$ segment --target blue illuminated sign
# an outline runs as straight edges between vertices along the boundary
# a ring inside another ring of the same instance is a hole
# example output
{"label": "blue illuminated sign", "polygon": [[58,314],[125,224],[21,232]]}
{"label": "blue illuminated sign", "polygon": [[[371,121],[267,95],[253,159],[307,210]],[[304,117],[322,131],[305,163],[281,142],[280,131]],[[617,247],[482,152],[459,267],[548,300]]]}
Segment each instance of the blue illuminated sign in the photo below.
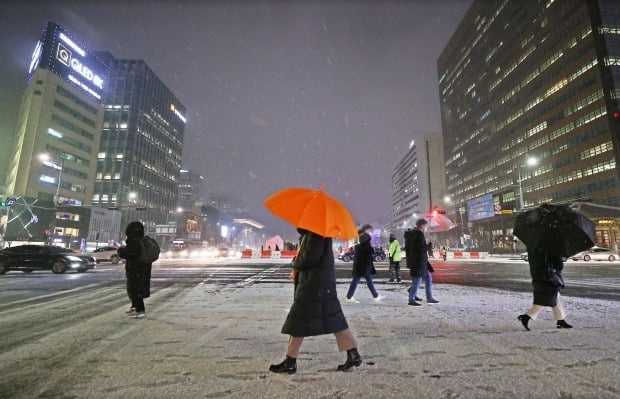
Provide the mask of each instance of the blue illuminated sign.
{"label": "blue illuminated sign", "polygon": [[98,100],[100,100],[103,92],[106,69],[105,65],[99,61],[58,25],[48,22],[41,39],[37,44],[30,63],[29,72],[31,77],[37,67],[52,71],[63,79],[78,87]]}
{"label": "blue illuminated sign", "polygon": [[493,198],[492,194],[489,194],[467,201],[468,220],[473,221],[492,217],[495,215]]}

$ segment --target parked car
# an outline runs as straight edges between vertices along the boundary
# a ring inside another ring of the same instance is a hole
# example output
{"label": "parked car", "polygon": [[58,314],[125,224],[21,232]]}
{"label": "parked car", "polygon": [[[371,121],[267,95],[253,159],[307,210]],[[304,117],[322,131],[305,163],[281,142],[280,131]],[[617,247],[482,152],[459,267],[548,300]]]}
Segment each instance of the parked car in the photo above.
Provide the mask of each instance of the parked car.
{"label": "parked car", "polygon": [[350,247],[346,249],[343,252],[337,256],[337,258],[346,262],[352,261],[354,258],[354,247]]}
{"label": "parked car", "polygon": [[595,246],[587,250],[581,252],[572,256],[571,259],[575,261],[580,260],[588,261],[593,260],[604,260],[612,262],[617,258],[617,254],[608,248],[598,247]]}
{"label": "parked car", "polygon": [[94,250],[91,254],[92,257],[94,257],[97,263],[102,262],[110,262],[113,264],[119,263],[121,259],[117,252],[118,248],[109,246],[101,247]]}
{"label": "parked car", "polygon": [[93,257],[86,255],[80,255],[74,252],[70,249],[53,246],[39,245],[22,245],[18,246],[12,247],[0,251],[0,275],[12,270],[20,270],[26,273],[29,273],[36,269],[46,269],[58,274],[71,270],[82,272],[94,267],[96,261]]}
{"label": "parked car", "polygon": [[[354,247],[348,247],[343,253],[338,255],[338,259],[345,261],[343,262],[348,262],[354,260],[355,254]],[[374,250],[373,260],[377,262],[386,260],[387,256],[383,248],[379,247],[375,247]]]}
{"label": "parked car", "polygon": [[525,261],[528,261],[528,252],[524,252],[520,254],[520,258]]}

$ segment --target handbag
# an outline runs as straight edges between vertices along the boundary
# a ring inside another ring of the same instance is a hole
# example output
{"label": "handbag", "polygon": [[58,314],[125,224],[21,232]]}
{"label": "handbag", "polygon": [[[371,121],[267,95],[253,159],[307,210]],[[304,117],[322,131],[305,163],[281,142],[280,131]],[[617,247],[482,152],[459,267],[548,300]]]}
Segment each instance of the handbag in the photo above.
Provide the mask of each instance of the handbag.
{"label": "handbag", "polygon": [[553,272],[549,275],[548,282],[552,286],[564,288],[565,286],[562,276],[554,272]]}
{"label": "handbag", "polygon": [[431,273],[435,272],[434,271],[434,269],[430,263],[429,261],[428,266],[428,271]]}

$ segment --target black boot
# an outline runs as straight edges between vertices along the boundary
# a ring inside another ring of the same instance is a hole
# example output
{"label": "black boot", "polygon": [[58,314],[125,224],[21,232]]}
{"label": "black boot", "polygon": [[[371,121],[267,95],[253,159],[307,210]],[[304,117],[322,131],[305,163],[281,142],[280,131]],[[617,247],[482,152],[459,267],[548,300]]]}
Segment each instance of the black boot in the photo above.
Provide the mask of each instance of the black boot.
{"label": "black boot", "polygon": [[359,367],[362,363],[362,359],[356,348],[354,348],[350,350],[347,350],[347,359],[345,363],[338,366],[337,370],[340,371],[347,371],[351,369],[353,367]]}
{"label": "black boot", "polygon": [[296,358],[292,358],[288,356],[286,356],[285,360],[282,362],[278,364],[272,365],[270,365],[269,369],[271,372],[280,373],[285,373],[292,374],[296,373]]}
{"label": "black boot", "polygon": [[573,326],[568,324],[565,320],[558,320],[557,323],[557,328],[559,329],[563,328],[568,329],[573,328]]}
{"label": "black boot", "polygon": [[528,331],[530,331],[530,328],[528,327],[528,323],[531,318],[530,316],[526,314],[523,314],[518,316],[518,320],[522,323],[523,327]]}

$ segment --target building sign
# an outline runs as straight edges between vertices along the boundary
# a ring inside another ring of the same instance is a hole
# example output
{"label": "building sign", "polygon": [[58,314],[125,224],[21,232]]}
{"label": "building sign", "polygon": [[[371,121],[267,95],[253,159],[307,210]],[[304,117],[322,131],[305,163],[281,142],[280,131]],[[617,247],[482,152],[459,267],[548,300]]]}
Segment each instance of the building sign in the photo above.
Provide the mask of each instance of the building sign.
{"label": "building sign", "polygon": [[493,217],[495,214],[493,197],[492,194],[489,194],[467,201],[468,221],[473,221]]}
{"label": "building sign", "polygon": [[30,77],[38,67],[49,70],[66,80],[100,101],[104,86],[104,78],[106,71],[106,67],[83,47],[78,44],[63,28],[49,21],[41,39],[37,44],[33,53],[29,69]]}

